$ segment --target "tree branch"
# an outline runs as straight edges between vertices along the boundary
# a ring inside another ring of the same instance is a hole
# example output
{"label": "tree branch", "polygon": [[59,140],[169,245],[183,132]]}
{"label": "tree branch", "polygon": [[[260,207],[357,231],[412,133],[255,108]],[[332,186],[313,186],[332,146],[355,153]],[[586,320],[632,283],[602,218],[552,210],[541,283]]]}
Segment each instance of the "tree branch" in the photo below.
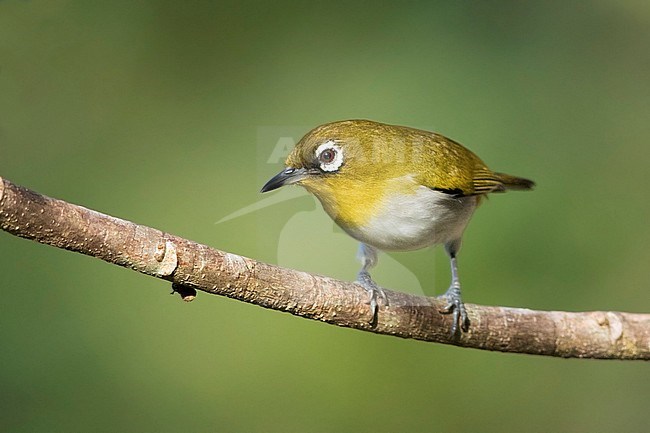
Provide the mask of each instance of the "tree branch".
{"label": "tree branch", "polygon": [[650,359],[650,315],[601,311],[577,313],[553,311],[549,312],[515,308],[495,307],[466,304],[471,324],[468,332],[453,336],[449,334],[451,317],[439,313],[443,303],[433,298],[386,290],[391,305],[380,307],[376,326],[370,326],[370,311],[365,290],[356,284],[271,265],[208,247],[158,230],[119,219],[59,200],[49,198],[0,178],[0,227],[9,233],[60,248],[75,251],[169,281],[185,300],[193,299],[197,290],[228,297],[303,317],[372,332],[479,349],[563,357],[614,359]]}

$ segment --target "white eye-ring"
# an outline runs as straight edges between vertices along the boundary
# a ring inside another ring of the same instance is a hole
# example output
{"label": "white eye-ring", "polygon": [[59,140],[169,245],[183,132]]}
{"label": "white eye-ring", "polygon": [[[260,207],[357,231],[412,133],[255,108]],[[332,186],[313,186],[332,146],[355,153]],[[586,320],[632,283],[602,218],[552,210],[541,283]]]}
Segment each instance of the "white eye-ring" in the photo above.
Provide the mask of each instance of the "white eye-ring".
{"label": "white eye-ring", "polygon": [[320,167],[323,171],[330,172],[337,171],[342,165],[344,156],[343,151],[333,140],[329,140],[321,145],[316,149],[315,155]]}

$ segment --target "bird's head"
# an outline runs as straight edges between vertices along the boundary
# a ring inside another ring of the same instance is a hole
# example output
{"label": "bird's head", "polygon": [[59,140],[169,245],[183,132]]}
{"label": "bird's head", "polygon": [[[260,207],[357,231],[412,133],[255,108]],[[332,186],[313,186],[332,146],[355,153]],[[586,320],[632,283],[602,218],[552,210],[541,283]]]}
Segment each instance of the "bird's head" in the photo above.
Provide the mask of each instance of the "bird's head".
{"label": "bird's head", "polygon": [[286,168],[271,179],[263,186],[262,192],[270,191],[289,184],[299,184],[322,200],[336,191],[345,191],[362,184],[367,187],[381,180],[391,178],[399,165],[392,154],[397,150],[396,145],[387,146],[386,140],[391,137],[391,126],[364,120],[347,120],[322,125],[307,133],[296,145],[285,161]]}

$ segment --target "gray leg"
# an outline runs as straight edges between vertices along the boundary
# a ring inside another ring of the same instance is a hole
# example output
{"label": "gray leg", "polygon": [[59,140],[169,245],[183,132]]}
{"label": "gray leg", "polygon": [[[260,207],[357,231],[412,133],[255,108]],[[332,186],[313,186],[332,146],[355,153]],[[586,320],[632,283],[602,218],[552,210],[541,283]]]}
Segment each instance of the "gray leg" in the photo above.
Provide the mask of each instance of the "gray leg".
{"label": "gray leg", "polygon": [[447,301],[445,308],[440,312],[453,314],[453,322],[451,332],[453,336],[457,333],[459,323],[462,331],[467,331],[469,327],[469,322],[464,304],[461,298],[461,292],[456,255],[460,247],[460,239],[446,244],[445,249],[450,258],[452,279],[451,284],[447,291],[442,295],[437,297]]}
{"label": "gray leg", "polygon": [[362,269],[358,272],[357,281],[369,294],[369,302],[372,315],[371,324],[376,324],[378,311],[378,296],[382,298],[385,305],[389,305],[387,297],[383,289],[376,284],[372,279],[368,271],[377,264],[377,250],[373,247],[362,243],[359,248],[358,257],[362,263]]}

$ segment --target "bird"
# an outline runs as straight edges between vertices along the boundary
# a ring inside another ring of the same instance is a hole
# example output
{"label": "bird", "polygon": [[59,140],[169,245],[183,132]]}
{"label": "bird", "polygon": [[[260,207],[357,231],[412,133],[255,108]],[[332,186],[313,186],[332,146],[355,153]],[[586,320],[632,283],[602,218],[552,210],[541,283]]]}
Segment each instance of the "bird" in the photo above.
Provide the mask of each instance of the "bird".
{"label": "bird", "polygon": [[447,292],[437,297],[445,302],[441,313],[452,314],[451,334],[455,335],[459,330],[468,331],[469,319],[461,295],[457,258],[463,233],[477,207],[488,194],[516,190],[530,190],[536,184],[531,180],[490,170],[479,157],[459,143],[438,133],[368,120],[355,119],[326,123],[311,130],[295,146],[286,158],[284,169],[268,181],[261,189],[262,193],[293,184],[300,185],[319,200],[324,210],[344,232],[360,242],[358,256],[362,265],[356,280],[368,293],[373,325],[377,323],[379,300],[388,306],[389,302],[385,292],[370,276],[370,270],[377,265],[379,251],[410,251],[443,244],[451,265],[451,282]]}

